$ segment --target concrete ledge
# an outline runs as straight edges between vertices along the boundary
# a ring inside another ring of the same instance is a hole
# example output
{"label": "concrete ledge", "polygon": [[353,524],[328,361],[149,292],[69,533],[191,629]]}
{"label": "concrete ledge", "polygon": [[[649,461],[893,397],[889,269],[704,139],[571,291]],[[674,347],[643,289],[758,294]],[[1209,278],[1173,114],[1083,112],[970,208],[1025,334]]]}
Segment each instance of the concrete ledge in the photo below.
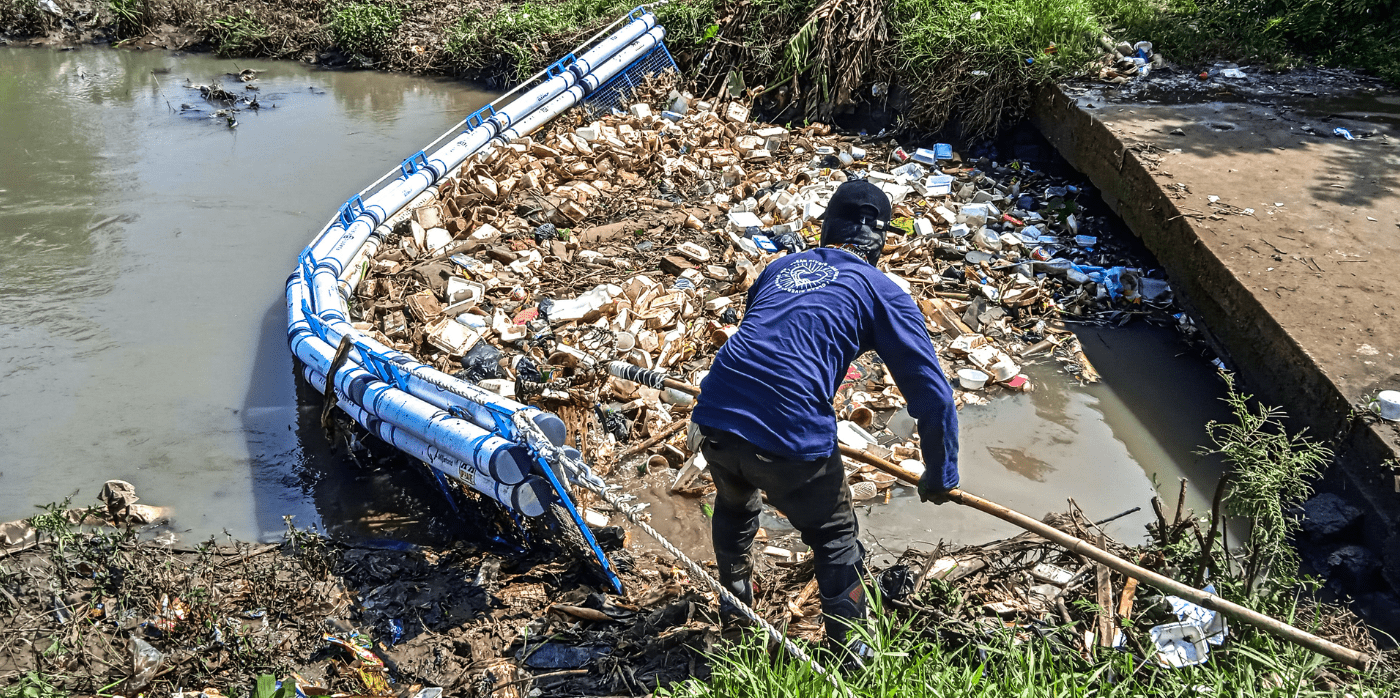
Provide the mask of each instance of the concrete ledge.
{"label": "concrete ledge", "polygon": [[1375,127],[1346,122],[1326,123],[1289,108],[1254,104],[1106,104],[1051,88],[1040,93],[1031,121],[1075,168],[1087,175],[1110,205],[1161,262],[1182,302],[1251,392],[1268,404],[1279,405],[1318,439],[1334,439],[1342,456],[1322,485],[1365,507],[1364,543],[1384,560],[1383,574],[1394,589],[1400,587],[1400,482],[1382,463],[1400,456],[1400,431],[1395,425],[1354,418],[1351,407],[1379,389],[1400,389],[1400,148],[1400,140],[1382,126],[1375,137],[1353,141],[1310,135],[1304,127],[1329,135],[1335,124],[1369,132]]}

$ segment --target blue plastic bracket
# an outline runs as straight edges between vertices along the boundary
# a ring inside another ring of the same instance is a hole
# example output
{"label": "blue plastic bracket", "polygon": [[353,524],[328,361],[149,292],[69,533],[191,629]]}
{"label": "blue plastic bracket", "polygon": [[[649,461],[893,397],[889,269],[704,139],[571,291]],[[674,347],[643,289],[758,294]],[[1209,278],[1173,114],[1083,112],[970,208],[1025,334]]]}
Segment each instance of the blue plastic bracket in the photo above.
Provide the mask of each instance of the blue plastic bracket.
{"label": "blue plastic bracket", "polygon": [[409,374],[403,367],[375,351],[367,345],[357,340],[352,340],[359,351],[363,360],[362,366],[384,382],[393,385],[401,391],[407,392]]}
{"label": "blue plastic bracket", "polygon": [[631,11],[627,16],[632,20],[640,19],[651,12],[644,6],[638,6]]}
{"label": "blue plastic bracket", "polygon": [[430,166],[424,152],[420,150],[412,156],[401,163],[400,168],[404,178],[409,177]]}
{"label": "blue plastic bracket", "polygon": [[624,593],[622,584],[605,552],[600,547],[586,523],[574,505],[572,500],[556,476],[553,470],[543,458],[536,456],[539,468],[555,491],[556,496],[560,504],[564,506],[573,521],[599,563],[606,577],[616,593],[620,595]]}
{"label": "blue plastic bracket", "polygon": [[424,464],[434,477],[442,491],[453,513],[457,514],[459,509],[451,487],[445,475],[431,466]]}
{"label": "blue plastic bracket", "polygon": [[576,61],[575,55],[572,52],[550,65],[546,70],[546,75],[552,78],[565,72],[568,66]]}
{"label": "blue plastic bracket", "polygon": [[353,223],[359,214],[367,212],[361,196],[355,195],[348,200],[339,210],[339,221],[344,228],[349,228]]}
{"label": "blue plastic bracket", "polygon": [[311,287],[311,280],[314,273],[316,264],[309,248],[305,248],[298,258],[302,282],[307,285],[308,295]]}
{"label": "blue plastic bracket", "polygon": [[312,331],[317,337],[324,341],[328,336],[328,329],[324,321],[315,313],[311,309],[309,302],[303,300],[303,312]]}
{"label": "blue plastic bracket", "polygon": [[[467,117],[465,121],[469,129],[474,129],[481,126],[485,121],[496,114],[494,108],[490,103],[483,107]],[[484,116],[482,115],[489,112],[489,115]]]}

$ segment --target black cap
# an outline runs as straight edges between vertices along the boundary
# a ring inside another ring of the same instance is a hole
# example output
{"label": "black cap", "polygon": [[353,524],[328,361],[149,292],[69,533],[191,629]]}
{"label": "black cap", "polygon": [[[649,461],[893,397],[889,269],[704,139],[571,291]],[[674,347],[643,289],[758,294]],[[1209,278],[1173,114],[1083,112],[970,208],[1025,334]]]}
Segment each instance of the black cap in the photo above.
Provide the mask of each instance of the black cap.
{"label": "black cap", "polygon": [[872,265],[877,262],[885,242],[884,236],[890,220],[892,208],[889,198],[880,188],[865,180],[849,180],[841,185],[833,195],[827,206],[822,228],[821,245],[847,245],[862,253]]}

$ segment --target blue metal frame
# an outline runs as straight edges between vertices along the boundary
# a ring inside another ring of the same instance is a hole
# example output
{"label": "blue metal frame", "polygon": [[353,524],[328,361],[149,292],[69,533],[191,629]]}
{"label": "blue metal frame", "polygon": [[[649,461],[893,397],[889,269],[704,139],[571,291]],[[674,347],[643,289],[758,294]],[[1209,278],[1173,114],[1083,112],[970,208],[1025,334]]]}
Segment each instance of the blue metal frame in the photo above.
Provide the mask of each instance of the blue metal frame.
{"label": "blue metal frame", "polygon": [[550,79],[567,71],[568,66],[575,62],[576,58],[573,53],[569,53],[551,65],[546,69],[545,80]]}
{"label": "blue metal frame", "polygon": [[[468,116],[465,120],[469,130],[479,127],[496,114],[494,107],[490,104],[487,105]],[[489,111],[487,116],[481,116]]]}
{"label": "blue metal frame", "polygon": [[542,458],[537,458],[540,469],[554,490],[557,498],[567,511],[601,566],[602,570],[616,593],[621,594],[625,593],[622,584],[611,564],[610,560],[597,542],[590,529],[577,509],[569,495],[548,463]]}
{"label": "blue metal frame", "polygon": [[[596,540],[565,487],[561,482],[548,462],[539,454],[530,449],[537,462],[538,468],[552,487],[557,500],[566,510],[595,557],[606,577],[616,593],[623,594],[622,584],[613,567],[610,560]],[[492,417],[496,424],[496,433],[510,441],[528,446],[515,429],[511,414],[493,404],[489,406]]]}

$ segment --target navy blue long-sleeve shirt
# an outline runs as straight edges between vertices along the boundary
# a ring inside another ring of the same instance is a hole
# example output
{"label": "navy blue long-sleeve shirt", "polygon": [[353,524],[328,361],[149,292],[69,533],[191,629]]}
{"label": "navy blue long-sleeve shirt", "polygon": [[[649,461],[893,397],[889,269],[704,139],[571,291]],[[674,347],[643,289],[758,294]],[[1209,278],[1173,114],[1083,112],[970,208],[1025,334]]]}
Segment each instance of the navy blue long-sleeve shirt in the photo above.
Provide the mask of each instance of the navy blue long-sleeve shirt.
{"label": "navy blue long-sleeve shirt", "polygon": [[797,461],[828,457],[836,448],[836,419],[831,402],[852,361],[865,351],[874,350],[885,362],[917,422],[925,464],[934,474],[933,482],[950,488],[958,486],[958,422],[952,391],[939,365],[921,313],[912,298],[882,272],[855,255],[841,249],[819,248],[781,258],[768,266],[750,289],[744,318],[736,334],[718,351],[691,418],[698,425],[737,434],[765,451]]}

